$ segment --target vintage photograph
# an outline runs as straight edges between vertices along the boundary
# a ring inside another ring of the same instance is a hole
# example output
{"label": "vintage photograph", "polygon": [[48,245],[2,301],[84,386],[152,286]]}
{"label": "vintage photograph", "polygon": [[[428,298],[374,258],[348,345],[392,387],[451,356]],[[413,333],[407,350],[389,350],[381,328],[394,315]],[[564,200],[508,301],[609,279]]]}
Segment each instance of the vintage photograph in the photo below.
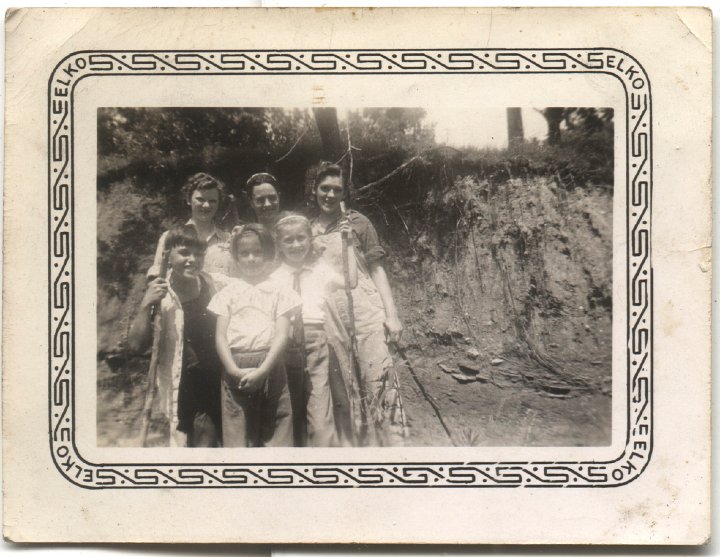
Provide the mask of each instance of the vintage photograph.
{"label": "vintage photograph", "polygon": [[615,131],[613,108],[548,106],[454,108],[450,106],[394,107],[113,107],[97,109],[97,446],[102,447],[238,447],[607,446],[611,444],[612,254]]}
{"label": "vintage photograph", "polygon": [[702,8],[474,8],[432,9],[18,9],[6,13],[6,68],[3,320],[3,536],[13,542],[323,544],[453,544],[697,545],[707,543],[711,531],[712,13]]}

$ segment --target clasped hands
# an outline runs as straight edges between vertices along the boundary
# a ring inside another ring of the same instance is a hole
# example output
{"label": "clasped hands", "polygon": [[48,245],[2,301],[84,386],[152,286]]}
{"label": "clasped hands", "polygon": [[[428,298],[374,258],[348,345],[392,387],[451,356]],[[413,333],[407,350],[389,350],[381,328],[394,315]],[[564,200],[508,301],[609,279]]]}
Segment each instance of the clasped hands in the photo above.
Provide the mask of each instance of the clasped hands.
{"label": "clasped hands", "polygon": [[237,381],[237,389],[243,394],[250,396],[259,391],[263,385],[267,375],[267,371],[263,367],[253,368],[239,368],[236,366],[232,369],[227,369],[228,374]]}

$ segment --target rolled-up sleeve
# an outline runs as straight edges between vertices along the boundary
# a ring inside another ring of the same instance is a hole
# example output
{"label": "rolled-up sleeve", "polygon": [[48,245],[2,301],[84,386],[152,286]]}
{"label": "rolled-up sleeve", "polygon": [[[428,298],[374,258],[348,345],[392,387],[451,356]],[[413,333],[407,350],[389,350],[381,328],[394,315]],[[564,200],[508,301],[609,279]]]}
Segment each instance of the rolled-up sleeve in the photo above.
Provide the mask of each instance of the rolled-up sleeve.
{"label": "rolled-up sleeve", "polygon": [[359,247],[364,256],[367,265],[375,263],[382,262],[386,255],[385,251],[380,244],[378,235],[376,229],[367,217],[358,213],[353,213],[351,220],[351,225],[359,242]]}

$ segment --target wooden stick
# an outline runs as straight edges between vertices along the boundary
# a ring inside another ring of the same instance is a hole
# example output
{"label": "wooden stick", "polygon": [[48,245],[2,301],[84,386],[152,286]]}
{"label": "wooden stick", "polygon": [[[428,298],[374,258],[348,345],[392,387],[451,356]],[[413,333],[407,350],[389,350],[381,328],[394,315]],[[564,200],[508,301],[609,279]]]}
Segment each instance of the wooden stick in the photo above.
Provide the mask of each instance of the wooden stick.
{"label": "wooden stick", "polygon": [[399,410],[401,422],[402,430],[402,435],[404,439],[409,437],[409,427],[400,388],[400,384],[398,374],[393,368],[392,371],[394,378],[394,386],[396,390],[397,396],[397,403]]}
{"label": "wooden stick", "polygon": [[[360,439],[360,443],[364,443],[367,436],[367,411],[365,397],[366,395],[362,375],[357,362],[357,345],[355,325],[354,308],[349,272],[349,255],[348,236],[347,232],[342,232],[342,258],[344,281],[344,287],[348,305],[349,320],[350,354],[350,363],[353,375],[358,385],[361,423]],[[344,202],[341,202],[341,209],[344,216],[347,215],[345,208]]]}
{"label": "wooden stick", "polygon": [[[157,367],[157,354],[159,349],[161,316],[160,303],[153,308],[153,343],[151,360],[151,364],[148,373],[148,380],[143,409],[142,414],[142,421],[140,437],[140,444],[145,448],[148,435],[156,389]],[[160,266],[159,274],[159,278],[165,279],[167,274],[168,256],[167,251],[163,256]]]}
{"label": "wooden stick", "polygon": [[404,361],[413,379],[420,391],[423,397],[430,405],[434,411],[442,427],[453,445],[458,446],[454,438],[441,413],[439,408],[432,398],[427,392],[424,386],[420,380],[401,346],[397,343],[392,343],[396,351]]}

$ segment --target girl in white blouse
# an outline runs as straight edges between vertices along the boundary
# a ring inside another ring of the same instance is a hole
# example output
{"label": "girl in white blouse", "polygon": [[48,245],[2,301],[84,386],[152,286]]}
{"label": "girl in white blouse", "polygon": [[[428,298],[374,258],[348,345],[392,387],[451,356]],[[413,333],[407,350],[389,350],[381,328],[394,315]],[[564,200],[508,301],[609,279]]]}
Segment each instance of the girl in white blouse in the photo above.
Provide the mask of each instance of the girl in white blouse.
{"label": "girl in white blouse", "polygon": [[227,286],[212,299],[208,308],[217,315],[216,346],[224,368],[221,389],[222,431],[223,447],[293,446],[292,414],[286,375],[282,357],[288,338],[290,319],[301,308],[301,300],[292,289],[283,288],[268,280],[268,271],[274,259],[275,247],[269,231],[261,224],[248,224],[234,229],[230,242],[231,252],[240,277],[230,279]]}

